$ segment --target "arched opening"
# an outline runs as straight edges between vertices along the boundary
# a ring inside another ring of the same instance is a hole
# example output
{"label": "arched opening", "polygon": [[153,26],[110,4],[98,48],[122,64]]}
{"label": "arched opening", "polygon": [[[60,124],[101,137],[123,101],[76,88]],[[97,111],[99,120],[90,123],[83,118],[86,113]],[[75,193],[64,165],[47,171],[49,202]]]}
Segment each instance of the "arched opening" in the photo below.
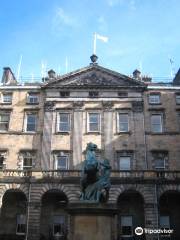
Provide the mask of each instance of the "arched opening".
{"label": "arched opening", "polygon": [[43,195],[41,203],[42,203],[41,210],[41,226],[40,228],[41,240],[54,240],[56,239],[61,240],[66,240],[67,238],[68,231],[67,230],[68,220],[68,216],[66,210],[68,200],[65,194],[62,192],[58,190],[50,190]]}
{"label": "arched opening", "polygon": [[22,191],[18,190],[9,190],[5,192],[5,193],[2,200],[2,205],[0,219],[0,239],[3,240],[7,239],[9,240],[13,239],[14,240],[19,239],[24,239],[26,232],[26,217],[27,199],[25,195]]}
{"label": "arched opening", "polygon": [[124,239],[128,240],[133,239],[145,239],[144,235],[139,236],[135,235],[134,231],[136,227],[144,227],[144,221],[145,223],[144,216],[144,200],[140,193],[136,191],[132,190],[130,190],[123,192],[119,197],[117,202],[118,212],[118,218],[117,222],[118,230],[118,239]]}
{"label": "arched opening", "polygon": [[172,229],[173,231],[173,233],[167,234],[161,234],[161,239],[165,239],[174,240],[180,239],[180,193],[176,191],[167,191],[160,197],[159,204],[159,224],[162,229]]}

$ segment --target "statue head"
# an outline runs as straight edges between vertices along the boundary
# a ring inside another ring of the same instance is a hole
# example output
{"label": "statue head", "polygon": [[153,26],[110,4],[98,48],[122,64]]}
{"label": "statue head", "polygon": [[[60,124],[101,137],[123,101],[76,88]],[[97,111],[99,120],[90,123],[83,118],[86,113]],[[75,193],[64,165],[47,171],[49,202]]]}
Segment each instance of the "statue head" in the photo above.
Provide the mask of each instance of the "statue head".
{"label": "statue head", "polygon": [[97,150],[97,145],[91,142],[87,144],[86,150],[93,151]]}

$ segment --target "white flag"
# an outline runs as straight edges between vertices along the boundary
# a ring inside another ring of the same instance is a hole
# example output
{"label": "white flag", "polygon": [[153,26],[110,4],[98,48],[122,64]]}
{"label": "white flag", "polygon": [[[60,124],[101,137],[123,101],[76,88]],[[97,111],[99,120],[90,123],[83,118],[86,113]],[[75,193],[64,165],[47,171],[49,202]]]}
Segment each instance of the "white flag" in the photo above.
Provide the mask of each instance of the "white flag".
{"label": "white flag", "polygon": [[108,42],[108,37],[99,35],[100,34],[96,34],[97,39],[104,41],[104,42]]}

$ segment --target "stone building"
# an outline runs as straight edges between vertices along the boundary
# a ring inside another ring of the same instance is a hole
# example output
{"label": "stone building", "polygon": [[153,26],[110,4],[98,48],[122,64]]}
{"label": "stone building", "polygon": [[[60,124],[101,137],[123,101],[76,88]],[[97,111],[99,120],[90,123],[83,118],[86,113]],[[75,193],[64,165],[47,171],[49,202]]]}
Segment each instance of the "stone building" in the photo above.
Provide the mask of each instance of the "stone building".
{"label": "stone building", "polygon": [[[134,71],[132,77],[127,76],[102,67],[92,57],[92,63],[88,66],[59,77],[52,69],[48,73],[48,77],[38,84],[18,84],[10,68],[5,68],[0,89],[0,215],[0,239],[26,239],[30,240],[51,239],[83,240],[158,239],[180,240],[180,71],[171,83],[155,83],[148,77],[142,76],[138,69]],[[97,144],[98,150],[96,154],[98,159],[109,159],[112,167],[111,184],[108,201],[100,204],[94,203],[82,203],[79,199],[81,190],[80,185],[81,168],[86,146],[90,142]],[[136,235],[134,231],[137,226],[148,229],[173,229],[173,234],[142,233],[144,235]]]}

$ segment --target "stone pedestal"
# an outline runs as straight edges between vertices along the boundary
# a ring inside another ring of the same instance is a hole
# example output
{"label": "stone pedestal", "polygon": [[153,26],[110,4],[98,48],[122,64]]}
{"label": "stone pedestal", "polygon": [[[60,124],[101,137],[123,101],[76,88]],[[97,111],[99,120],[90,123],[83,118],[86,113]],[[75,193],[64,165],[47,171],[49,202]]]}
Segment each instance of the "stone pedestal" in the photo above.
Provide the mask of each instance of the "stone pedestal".
{"label": "stone pedestal", "polygon": [[77,204],[71,207],[70,211],[71,213],[73,230],[72,228],[71,240],[100,240],[102,239],[105,240],[109,240],[114,239],[114,211],[106,206],[106,207],[101,205],[90,203],[80,203],[82,204]]}

